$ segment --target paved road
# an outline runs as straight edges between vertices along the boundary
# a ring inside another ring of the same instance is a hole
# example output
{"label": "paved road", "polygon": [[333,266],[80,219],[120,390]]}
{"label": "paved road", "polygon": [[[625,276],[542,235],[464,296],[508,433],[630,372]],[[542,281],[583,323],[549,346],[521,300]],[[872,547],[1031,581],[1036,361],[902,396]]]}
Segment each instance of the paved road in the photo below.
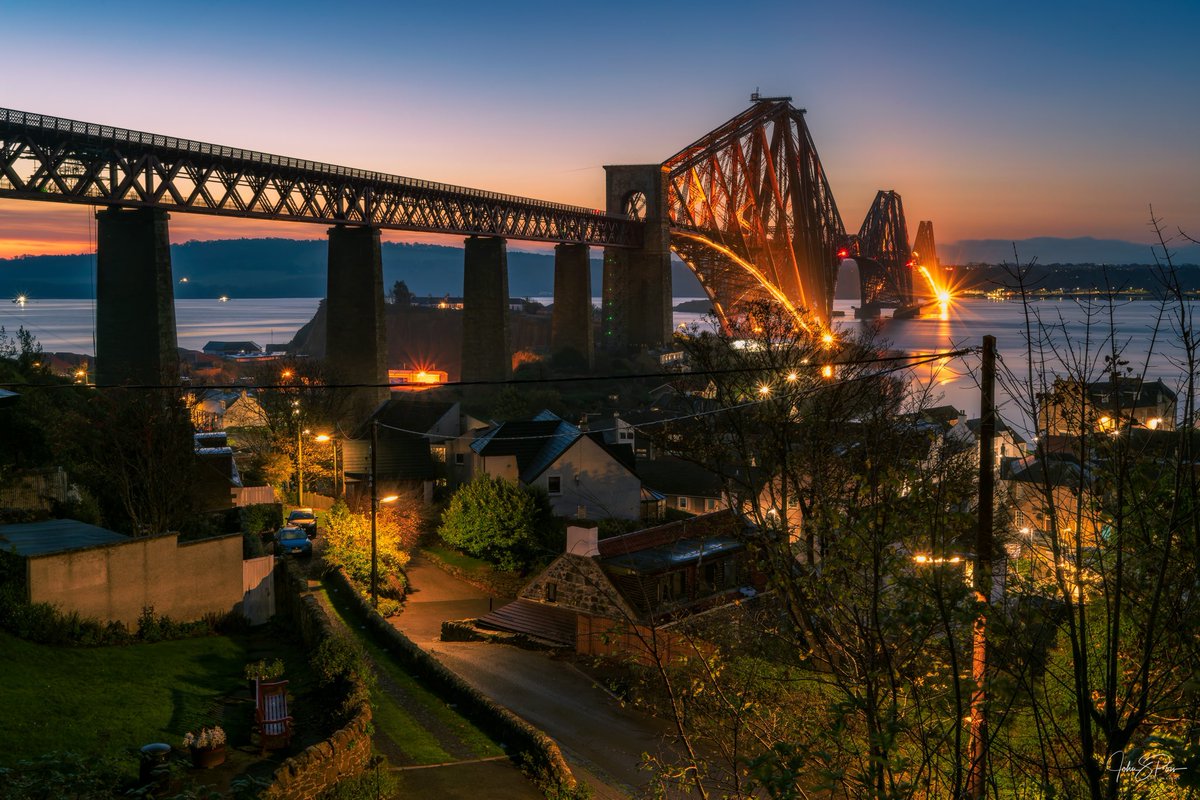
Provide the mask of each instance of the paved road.
{"label": "paved road", "polygon": [[497,644],[440,642],[440,621],[480,616],[489,610],[487,594],[445,573],[421,558],[415,558],[407,570],[413,590],[402,614],[392,618],[394,625],[473,685],[556,740],[576,774],[590,785],[596,798],[618,798],[641,794],[647,785],[650,774],[640,769],[643,753],[666,753],[664,742],[668,729],[666,723],[622,706],[569,662],[554,659],[545,654]]}

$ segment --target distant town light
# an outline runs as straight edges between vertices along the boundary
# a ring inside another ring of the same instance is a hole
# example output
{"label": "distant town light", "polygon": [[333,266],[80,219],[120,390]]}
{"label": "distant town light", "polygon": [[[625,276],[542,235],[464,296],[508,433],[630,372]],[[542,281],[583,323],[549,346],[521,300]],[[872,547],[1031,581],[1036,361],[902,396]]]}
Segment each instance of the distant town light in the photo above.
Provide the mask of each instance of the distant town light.
{"label": "distant town light", "polygon": [[769,386],[765,385],[761,385],[758,390],[760,394],[765,396],[770,394],[771,390]]}
{"label": "distant town light", "polygon": [[229,301],[229,297],[225,295],[223,295],[218,298],[218,302],[225,303]]}
{"label": "distant town light", "polygon": [[792,372],[787,375],[787,381],[791,382],[795,382],[798,378],[797,372]]}
{"label": "distant town light", "polygon": [[822,377],[827,378],[832,378],[834,375],[834,369],[832,365],[824,365],[822,368]]}
{"label": "distant town light", "polygon": [[28,300],[27,296],[23,294],[19,294],[11,301],[19,306],[23,307],[27,304]]}

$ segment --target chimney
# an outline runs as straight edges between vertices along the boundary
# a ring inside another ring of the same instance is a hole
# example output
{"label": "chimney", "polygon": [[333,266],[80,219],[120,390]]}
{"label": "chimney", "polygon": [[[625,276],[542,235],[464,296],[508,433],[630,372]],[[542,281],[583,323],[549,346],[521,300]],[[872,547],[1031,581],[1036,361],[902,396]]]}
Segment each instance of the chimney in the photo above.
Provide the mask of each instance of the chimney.
{"label": "chimney", "polygon": [[594,557],[599,555],[598,542],[598,527],[595,523],[582,520],[573,520],[568,526],[566,532],[566,553],[587,557]]}

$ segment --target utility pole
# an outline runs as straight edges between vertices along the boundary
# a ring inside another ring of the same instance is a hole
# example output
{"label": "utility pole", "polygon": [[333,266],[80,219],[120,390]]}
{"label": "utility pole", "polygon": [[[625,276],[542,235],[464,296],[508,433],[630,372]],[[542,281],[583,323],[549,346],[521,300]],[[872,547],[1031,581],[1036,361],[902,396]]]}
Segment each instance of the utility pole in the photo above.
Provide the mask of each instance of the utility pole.
{"label": "utility pole", "polygon": [[378,442],[378,419],[373,419],[372,425],[370,455],[371,527],[371,592],[372,606],[377,608],[378,602],[377,534],[377,514],[379,505],[378,492],[377,460]]}
{"label": "utility pole", "polygon": [[967,779],[967,795],[970,800],[983,800],[986,794],[988,751],[986,714],[987,644],[986,630],[992,589],[995,453],[995,378],[996,338],[989,335],[983,338],[980,433],[978,522],[974,568],[974,587],[977,601],[981,603],[980,613],[974,622],[972,672],[974,687],[971,698],[970,718],[970,767]]}

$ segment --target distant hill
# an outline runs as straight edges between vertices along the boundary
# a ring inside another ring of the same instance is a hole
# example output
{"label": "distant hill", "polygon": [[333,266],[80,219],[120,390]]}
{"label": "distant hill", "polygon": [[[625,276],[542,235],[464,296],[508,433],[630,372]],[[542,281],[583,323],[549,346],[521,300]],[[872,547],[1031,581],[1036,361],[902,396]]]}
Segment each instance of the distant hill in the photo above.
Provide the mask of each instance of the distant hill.
{"label": "distant hill", "polygon": [[[326,243],[319,240],[241,239],[186,243],[171,246],[177,298],[242,297],[323,297],[326,290]],[[90,255],[34,256],[0,259],[0,298],[25,293],[38,298],[89,298],[94,295],[93,280],[94,257]],[[463,249],[425,244],[385,243],[382,248],[385,288],[402,279],[416,296],[462,295]],[[1152,264],[1150,246],[1123,241],[1087,238],[1061,239],[1044,237],[1016,242],[1022,262],[1036,258],[1041,265],[1126,264]],[[522,297],[553,296],[553,255],[508,251],[510,295]],[[939,256],[944,264],[999,264],[1013,261],[1012,242],[997,240],[970,240],[939,244]],[[701,297],[704,293],[688,268],[676,261],[673,269],[674,297]],[[1200,246],[1178,247],[1176,264],[1200,264]],[[592,295],[600,296],[602,275],[600,252],[596,247],[592,264]]]}
{"label": "distant hill", "polygon": [[[1151,246],[1127,241],[1098,239],[1090,237],[1070,238],[1039,237],[1016,241],[1017,252],[1022,263],[1034,259],[1043,264],[1154,264]],[[937,244],[938,255],[943,264],[961,265],[970,263],[999,264],[1014,262],[1014,241],[991,239],[987,240],[967,240]],[[1188,244],[1174,249],[1175,264],[1200,264],[1200,246]]]}

